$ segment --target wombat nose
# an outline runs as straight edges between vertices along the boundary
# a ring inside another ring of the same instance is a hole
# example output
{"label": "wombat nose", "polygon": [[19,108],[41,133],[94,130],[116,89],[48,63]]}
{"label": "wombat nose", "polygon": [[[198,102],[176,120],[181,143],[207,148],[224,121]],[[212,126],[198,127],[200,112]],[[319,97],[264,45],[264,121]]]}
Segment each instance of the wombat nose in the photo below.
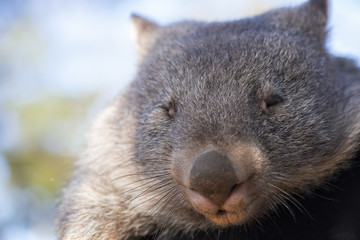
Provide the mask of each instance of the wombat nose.
{"label": "wombat nose", "polygon": [[199,193],[204,197],[216,204],[220,205],[224,203],[237,183],[238,181],[235,171],[233,167],[229,158],[224,154],[220,152],[216,151],[209,151],[197,156],[192,167],[190,172],[189,187],[193,190]]}

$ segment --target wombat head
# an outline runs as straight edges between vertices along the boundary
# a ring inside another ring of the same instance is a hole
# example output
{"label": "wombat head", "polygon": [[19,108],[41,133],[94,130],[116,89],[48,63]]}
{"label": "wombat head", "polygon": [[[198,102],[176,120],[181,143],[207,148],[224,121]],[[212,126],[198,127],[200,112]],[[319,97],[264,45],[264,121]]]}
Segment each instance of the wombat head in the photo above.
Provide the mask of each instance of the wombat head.
{"label": "wombat head", "polygon": [[339,169],[355,150],[356,142],[351,136],[353,125],[349,120],[351,116],[345,110],[345,86],[338,78],[333,59],[324,48],[326,34],[327,2],[313,0],[296,8],[275,10],[255,17],[238,21],[209,23],[185,22],[163,27],[137,16],[132,16],[137,33],[138,50],[141,60],[137,77],[130,87],[128,99],[136,121],[134,141],[135,156],[133,161],[144,178],[157,179],[154,183],[146,186],[152,197],[142,205],[149,207],[148,213],[160,223],[181,225],[186,229],[223,226],[248,223],[262,215],[266,211],[293,200],[292,194],[306,191],[321,183]]}

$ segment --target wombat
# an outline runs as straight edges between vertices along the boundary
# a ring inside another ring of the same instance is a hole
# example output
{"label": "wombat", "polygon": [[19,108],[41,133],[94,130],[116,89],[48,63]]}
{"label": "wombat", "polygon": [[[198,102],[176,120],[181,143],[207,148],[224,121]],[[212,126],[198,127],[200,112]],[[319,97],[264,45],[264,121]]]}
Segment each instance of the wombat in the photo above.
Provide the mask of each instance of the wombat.
{"label": "wombat", "polygon": [[360,146],[360,70],[352,60],[330,55],[325,48],[328,4],[327,0],[311,0],[297,7],[272,10],[261,15],[236,21],[208,23],[189,21],[163,26],[135,15],[131,18],[137,32],[138,51],[140,60],[137,76],[127,88],[101,112],[90,131],[86,149],[75,165],[75,175],[64,192],[57,214],[57,231],[59,239],[284,239],[360,239],[360,172],[358,166],[360,158],[356,156]]}

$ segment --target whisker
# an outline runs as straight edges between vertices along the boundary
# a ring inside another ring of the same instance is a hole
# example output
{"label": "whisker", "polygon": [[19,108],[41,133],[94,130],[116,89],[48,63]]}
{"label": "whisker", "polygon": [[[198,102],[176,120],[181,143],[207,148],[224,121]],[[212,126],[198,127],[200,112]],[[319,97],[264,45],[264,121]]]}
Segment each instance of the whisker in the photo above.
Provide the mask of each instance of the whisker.
{"label": "whisker", "polygon": [[168,186],[172,179],[170,177],[169,179],[165,179],[150,187],[146,189],[137,195],[130,199],[130,201],[133,201],[147,194],[151,193],[160,189],[166,186]]}
{"label": "whisker", "polygon": [[[148,212],[153,208],[151,206],[147,211],[143,212],[140,214],[139,215],[133,222],[130,226],[130,228],[134,226],[137,223],[145,216],[147,216]],[[156,198],[160,196],[165,192],[168,190],[166,189],[148,199],[144,200],[146,201],[141,202],[134,207],[138,207],[143,204],[147,202],[152,199]]]}
{"label": "whisker", "polygon": [[[153,214],[155,210],[154,209],[157,205],[163,201],[164,197],[165,197],[172,192],[175,192],[176,190],[175,188],[171,188],[169,192],[162,197],[146,211],[140,214],[137,218],[131,225],[132,226],[134,225],[144,217],[144,216]],[[158,194],[147,200],[138,204],[137,204],[136,208],[137,207],[143,204],[149,200],[152,199],[156,198],[164,193],[168,191],[168,189],[165,189]],[[153,211],[153,213],[150,212]]]}
{"label": "whisker", "polygon": [[295,198],[287,192],[284,190],[278,187],[277,186],[270,183],[267,183],[271,186],[277,189],[282,192],[282,197],[294,205],[300,212],[305,213],[313,219],[313,217],[311,215],[301,203]]}
{"label": "whisker", "polygon": [[275,195],[275,193],[272,197],[279,205],[285,207],[289,212],[295,221],[296,221],[296,219],[295,215],[293,211],[286,202],[281,195],[279,196],[280,195]]}
{"label": "whisker", "polygon": [[165,173],[162,171],[157,170],[155,171],[146,171],[133,173],[125,175],[120,176],[112,180],[113,181],[115,181],[123,178],[135,176],[141,176],[148,175],[159,174],[159,176],[162,175],[169,175],[172,173],[168,172],[169,173],[165,172]]}
{"label": "whisker", "polygon": [[121,187],[125,187],[138,183],[151,180],[156,179],[157,181],[157,179],[170,176],[170,174],[165,173],[163,174],[156,175],[152,175],[149,177],[145,177],[141,179],[139,179],[135,181],[133,181],[127,184],[121,186]]}
{"label": "whisker", "polygon": [[[158,179],[156,178],[154,178],[141,185],[139,185],[130,189],[127,190],[120,193],[118,194],[123,195],[128,194],[136,191],[137,190],[142,188],[148,185],[152,185],[153,187],[152,183],[153,185],[153,182],[158,182]],[[130,185],[132,184],[127,184]],[[146,180],[148,180],[147,178]]]}

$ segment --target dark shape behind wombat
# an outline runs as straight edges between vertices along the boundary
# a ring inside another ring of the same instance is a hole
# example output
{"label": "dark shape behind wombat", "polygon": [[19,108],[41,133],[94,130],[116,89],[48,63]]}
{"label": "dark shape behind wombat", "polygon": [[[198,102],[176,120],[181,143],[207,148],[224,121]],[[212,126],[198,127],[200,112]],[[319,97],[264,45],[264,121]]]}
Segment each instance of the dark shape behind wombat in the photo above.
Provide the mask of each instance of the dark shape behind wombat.
{"label": "dark shape behind wombat", "polygon": [[[75,176],[65,191],[58,212],[57,224],[59,239],[317,239],[360,239],[360,179],[355,156],[360,144],[360,71],[351,60],[330,56],[324,48],[326,38],[327,0],[313,0],[296,8],[275,10],[256,17],[232,22],[203,23],[185,22],[163,27],[134,15],[133,21],[138,33],[138,50],[141,60],[137,77],[126,90],[101,113],[90,132],[87,149],[77,162]],[[331,192],[326,190],[330,181],[334,181]]]}

